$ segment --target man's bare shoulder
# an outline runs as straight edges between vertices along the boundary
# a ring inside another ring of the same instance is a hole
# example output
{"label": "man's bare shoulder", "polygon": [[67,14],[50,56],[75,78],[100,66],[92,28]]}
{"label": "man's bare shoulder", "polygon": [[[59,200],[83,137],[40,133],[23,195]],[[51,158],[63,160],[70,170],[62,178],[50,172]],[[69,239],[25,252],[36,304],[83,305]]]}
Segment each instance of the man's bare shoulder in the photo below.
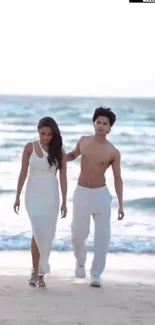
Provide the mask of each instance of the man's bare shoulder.
{"label": "man's bare shoulder", "polygon": [[88,140],[92,138],[92,136],[81,136],[78,142],[80,144],[81,144],[87,140]]}
{"label": "man's bare shoulder", "polygon": [[110,152],[112,153],[113,159],[119,158],[121,154],[120,153],[119,149],[115,147],[112,143],[108,141],[108,144]]}

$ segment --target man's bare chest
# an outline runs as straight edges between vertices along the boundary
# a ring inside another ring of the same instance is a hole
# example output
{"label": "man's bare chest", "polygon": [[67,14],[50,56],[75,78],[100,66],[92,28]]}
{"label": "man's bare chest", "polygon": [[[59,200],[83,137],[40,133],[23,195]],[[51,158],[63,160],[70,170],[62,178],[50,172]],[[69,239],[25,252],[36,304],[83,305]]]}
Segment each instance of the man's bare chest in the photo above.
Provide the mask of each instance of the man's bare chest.
{"label": "man's bare chest", "polygon": [[111,159],[111,155],[108,150],[105,149],[105,150],[98,147],[96,148],[92,145],[88,144],[90,145],[82,146],[80,152],[81,150],[82,159],[86,161],[87,159],[90,163],[91,161],[93,164],[109,166]]}

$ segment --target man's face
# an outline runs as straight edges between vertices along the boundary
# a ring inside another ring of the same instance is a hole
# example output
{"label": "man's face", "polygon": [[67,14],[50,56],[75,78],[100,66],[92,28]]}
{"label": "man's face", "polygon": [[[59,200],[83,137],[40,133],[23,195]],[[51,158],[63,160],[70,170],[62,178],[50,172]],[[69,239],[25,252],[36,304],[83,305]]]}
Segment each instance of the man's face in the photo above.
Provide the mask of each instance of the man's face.
{"label": "man's face", "polygon": [[111,128],[109,120],[107,117],[99,116],[94,123],[95,133],[99,135],[104,135],[104,136],[108,133],[109,133]]}

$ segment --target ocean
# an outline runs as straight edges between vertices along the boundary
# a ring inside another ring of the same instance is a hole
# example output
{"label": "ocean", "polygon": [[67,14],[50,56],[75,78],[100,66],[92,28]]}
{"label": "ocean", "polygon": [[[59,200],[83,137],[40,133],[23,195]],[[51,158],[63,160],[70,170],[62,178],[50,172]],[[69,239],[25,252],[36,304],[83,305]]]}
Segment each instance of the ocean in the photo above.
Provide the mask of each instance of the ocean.
{"label": "ocean", "polygon": [[[92,116],[95,108],[102,105],[109,106],[116,113],[117,119],[108,138],[121,152],[122,156],[122,174],[124,185],[124,199],[125,219],[121,222],[117,220],[117,200],[114,188],[112,172],[109,168],[106,174],[107,184],[113,197],[111,223],[112,228],[109,252],[125,252],[138,254],[142,253],[155,254],[155,248],[155,158],[154,152],[155,148],[155,99],[102,98],[48,97],[13,96],[0,96],[0,250],[6,251],[17,250],[30,250],[31,228],[24,204],[24,197],[25,185],[22,193],[20,213],[16,215],[13,210],[13,205],[15,198],[18,175],[20,170],[22,153],[25,143],[38,139],[37,130],[37,124],[39,119],[45,116],[51,116],[58,122],[63,138],[65,148],[67,152],[73,149],[77,141],[81,135],[93,134]],[[80,157],[76,161],[68,163],[68,215],[66,219],[59,219],[56,236],[53,245],[53,249],[59,251],[67,251],[72,250],[71,235],[70,231],[72,210],[72,199],[78,176],[80,169]],[[94,226],[92,221],[90,235],[86,243],[88,251],[92,251],[93,247],[93,232]]]}

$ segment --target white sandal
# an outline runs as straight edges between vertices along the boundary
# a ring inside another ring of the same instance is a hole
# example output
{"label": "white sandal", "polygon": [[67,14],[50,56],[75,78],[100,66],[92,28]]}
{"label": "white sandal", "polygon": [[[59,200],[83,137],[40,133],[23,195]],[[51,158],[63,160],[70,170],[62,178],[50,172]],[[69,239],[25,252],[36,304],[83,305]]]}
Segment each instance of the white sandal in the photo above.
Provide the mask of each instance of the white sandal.
{"label": "white sandal", "polygon": [[29,286],[34,287],[36,287],[38,278],[38,274],[37,270],[33,269],[31,275],[31,277],[28,281]]}

